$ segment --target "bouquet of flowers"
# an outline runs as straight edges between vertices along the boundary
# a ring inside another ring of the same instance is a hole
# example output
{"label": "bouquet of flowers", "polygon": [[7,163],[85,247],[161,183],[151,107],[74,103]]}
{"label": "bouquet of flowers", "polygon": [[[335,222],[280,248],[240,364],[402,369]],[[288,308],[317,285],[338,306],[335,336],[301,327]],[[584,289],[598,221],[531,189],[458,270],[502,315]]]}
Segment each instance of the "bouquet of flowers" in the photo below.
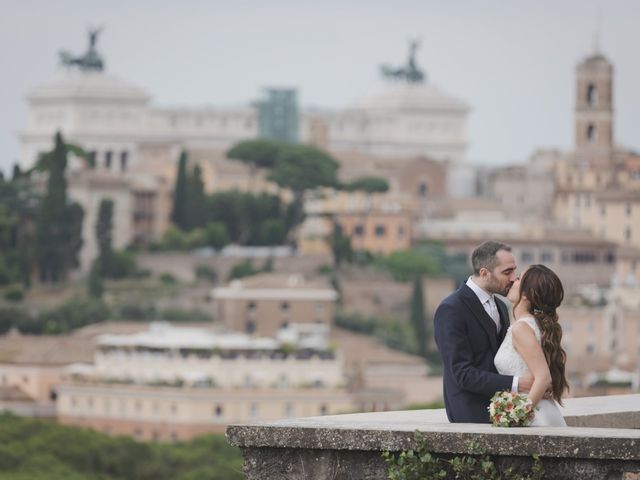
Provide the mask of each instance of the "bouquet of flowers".
{"label": "bouquet of flowers", "polygon": [[527,426],[533,421],[535,414],[534,408],[530,400],[523,394],[506,391],[500,391],[495,393],[488,408],[493,426],[503,427],[522,427]]}

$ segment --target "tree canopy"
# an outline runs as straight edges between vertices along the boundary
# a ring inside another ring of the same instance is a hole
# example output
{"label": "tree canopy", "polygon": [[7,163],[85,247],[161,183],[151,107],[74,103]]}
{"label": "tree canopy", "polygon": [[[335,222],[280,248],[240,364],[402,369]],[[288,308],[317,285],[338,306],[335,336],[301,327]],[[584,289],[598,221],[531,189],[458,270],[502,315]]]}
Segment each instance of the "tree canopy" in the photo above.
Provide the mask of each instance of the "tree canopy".
{"label": "tree canopy", "polygon": [[227,151],[226,156],[231,159],[239,160],[249,165],[253,168],[273,168],[280,153],[288,144],[274,140],[259,139],[240,142]]}
{"label": "tree canopy", "polygon": [[367,176],[359,178],[347,183],[341,184],[341,189],[348,191],[354,191],[358,190],[370,193],[383,193],[389,190],[389,184],[386,179],[379,177]]}

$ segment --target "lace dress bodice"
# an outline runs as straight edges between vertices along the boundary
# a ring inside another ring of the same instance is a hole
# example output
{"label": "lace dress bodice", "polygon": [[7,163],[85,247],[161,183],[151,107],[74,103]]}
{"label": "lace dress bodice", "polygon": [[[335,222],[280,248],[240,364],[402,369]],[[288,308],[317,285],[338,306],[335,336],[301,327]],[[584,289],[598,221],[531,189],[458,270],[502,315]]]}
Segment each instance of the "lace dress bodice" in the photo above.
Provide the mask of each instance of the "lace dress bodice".
{"label": "lace dress bodice", "polygon": [[[504,375],[521,376],[529,374],[529,370],[524,360],[513,346],[512,331],[512,327],[509,327],[505,337],[494,359],[494,364],[498,372]],[[518,320],[527,323],[533,330],[539,343],[541,339],[541,332],[534,318],[530,317],[524,317]]]}
{"label": "lace dress bodice", "polygon": [[[515,349],[513,345],[512,330],[510,326],[503,341],[494,359],[494,363],[498,372],[503,375],[520,376],[530,375],[529,370],[523,358]],[[530,426],[566,426],[565,422],[558,404],[553,400],[543,399],[538,403],[533,423]],[[533,329],[536,339],[541,342],[541,332],[537,323],[533,317],[524,317],[517,320],[517,322],[525,322]]]}

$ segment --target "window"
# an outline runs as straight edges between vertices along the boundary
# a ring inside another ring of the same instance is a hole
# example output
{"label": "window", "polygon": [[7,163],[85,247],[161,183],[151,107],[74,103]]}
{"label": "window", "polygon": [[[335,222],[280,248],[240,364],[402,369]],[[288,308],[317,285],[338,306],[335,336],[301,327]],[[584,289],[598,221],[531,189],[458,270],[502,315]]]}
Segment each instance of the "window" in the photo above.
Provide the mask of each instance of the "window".
{"label": "window", "polygon": [[214,417],[218,419],[222,418],[223,416],[223,408],[221,404],[217,404],[214,409]]}
{"label": "window", "polygon": [[596,256],[594,252],[586,251],[578,251],[574,252],[572,258],[574,263],[592,263],[596,262]]}
{"label": "window", "polygon": [[587,354],[591,354],[595,353],[595,346],[592,344],[588,344],[586,348],[586,352]]}
{"label": "window", "polygon": [[604,205],[601,205],[600,212],[601,216],[605,216],[606,214],[606,205],[602,204]]}
{"label": "window", "polygon": [[541,262],[544,263],[550,263],[554,262],[554,257],[553,252],[546,250],[541,253]]}
{"label": "window", "polygon": [[627,202],[625,206],[625,212],[627,217],[631,216],[632,212],[632,204]]}
{"label": "window", "polygon": [[320,415],[326,415],[328,412],[328,408],[325,404],[321,404],[323,405],[320,405]]}
{"label": "window", "polygon": [[587,127],[586,132],[586,136],[587,140],[589,143],[593,143],[596,139],[596,129],[594,125],[590,123]]}
{"label": "window", "polygon": [[364,226],[365,225],[359,224],[355,226],[354,231],[354,235],[360,237],[362,237],[363,236],[365,231]]}
{"label": "window", "polygon": [[533,256],[531,252],[527,251],[522,251],[521,254],[521,261],[525,263],[528,263],[532,261],[533,260]]}
{"label": "window", "polygon": [[250,418],[254,419],[258,417],[258,405],[255,403],[251,403],[250,408]]}
{"label": "window", "polygon": [[256,308],[256,303],[252,301],[250,301],[247,305],[246,307],[248,311],[254,311]]}
{"label": "window", "polygon": [[586,100],[589,106],[596,106],[598,102],[598,93],[596,88],[594,84],[589,84],[587,88],[587,91]]}
{"label": "window", "polygon": [[632,237],[632,231],[630,227],[626,227],[625,232],[625,239],[626,241],[630,241]]}
{"label": "window", "polygon": [[255,321],[251,320],[248,320],[245,325],[245,329],[246,333],[252,334],[253,333],[256,331],[256,325]]}
{"label": "window", "polygon": [[112,151],[107,151],[105,154],[105,166],[107,169],[111,169],[112,161],[113,154]]}
{"label": "window", "polygon": [[403,226],[398,226],[397,233],[397,235],[398,239],[402,239],[404,238],[405,230]]}
{"label": "window", "polygon": [[383,225],[376,225],[375,230],[375,236],[378,237],[382,237],[386,235],[386,227]]}
{"label": "window", "polygon": [[280,306],[281,310],[285,311],[289,310],[290,307],[288,302],[287,301],[283,301]]}
{"label": "window", "polygon": [[428,193],[428,185],[425,183],[421,183],[418,188],[418,195],[422,197],[426,197]]}
{"label": "window", "polygon": [[125,172],[127,168],[128,160],[128,153],[127,151],[123,151],[122,153],[121,151],[120,162],[120,168],[122,172]]}

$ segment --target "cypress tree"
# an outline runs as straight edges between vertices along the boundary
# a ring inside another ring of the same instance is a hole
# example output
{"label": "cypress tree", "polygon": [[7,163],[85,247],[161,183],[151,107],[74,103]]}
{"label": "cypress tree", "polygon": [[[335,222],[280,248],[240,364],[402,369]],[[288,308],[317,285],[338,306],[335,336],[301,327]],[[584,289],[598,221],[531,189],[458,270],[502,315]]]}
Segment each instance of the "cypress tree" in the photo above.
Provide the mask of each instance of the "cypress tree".
{"label": "cypress tree", "polygon": [[112,200],[108,199],[102,199],[99,208],[99,213],[95,231],[99,250],[99,255],[97,261],[97,274],[104,278],[110,276],[111,272],[111,267],[113,256],[112,243],[113,211],[114,204]]}
{"label": "cypress tree", "polygon": [[57,282],[65,279],[69,269],[78,265],[77,255],[82,245],[81,235],[83,212],[79,204],[67,204],[67,183],[65,177],[65,172],[67,164],[67,148],[59,131],[55,137],[55,146],[53,151],[46,154],[43,162],[48,173],[47,188],[37,215],[35,240],[36,260],[41,281],[46,282]]}
{"label": "cypress tree", "polygon": [[186,199],[187,208],[186,209],[186,230],[203,227],[206,223],[206,196],[204,190],[204,183],[202,179],[202,172],[201,167],[197,164],[194,168],[192,176],[188,177],[188,189]]}
{"label": "cypress tree", "polygon": [[422,276],[416,275],[414,282],[411,303],[411,321],[418,343],[419,353],[422,357],[427,358],[428,352],[428,337],[425,313],[424,299],[423,295]]}
{"label": "cypress tree", "polygon": [[104,288],[103,287],[103,281],[101,276],[99,272],[98,262],[95,262],[90,270],[88,288],[88,293],[90,297],[98,299],[102,298]]}
{"label": "cypress tree", "polygon": [[187,229],[188,215],[188,188],[187,161],[187,155],[186,151],[182,151],[178,164],[178,169],[173,199],[173,206],[171,214],[171,220],[174,225],[179,228],[185,230]]}

